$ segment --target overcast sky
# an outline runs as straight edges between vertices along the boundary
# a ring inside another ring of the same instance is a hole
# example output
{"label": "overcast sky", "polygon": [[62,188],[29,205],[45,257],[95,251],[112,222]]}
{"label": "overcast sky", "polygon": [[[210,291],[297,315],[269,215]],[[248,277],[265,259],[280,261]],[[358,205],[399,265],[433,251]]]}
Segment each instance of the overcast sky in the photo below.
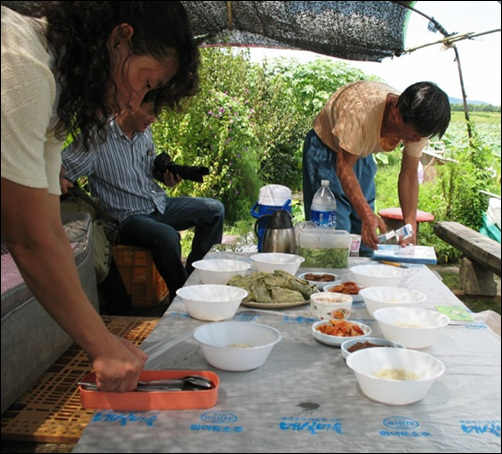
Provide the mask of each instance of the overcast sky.
{"label": "overcast sky", "polygon": [[[379,76],[392,86],[402,91],[414,82],[426,80],[435,82],[453,98],[462,98],[458,68],[453,49],[442,49],[442,44],[436,44],[399,57],[384,59],[382,63],[361,62],[342,60],[355,67],[362,69],[365,73]],[[496,32],[482,37],[457,42],[467,99],[473,101],[480,101],[501,106],[501,32]],[[501,4],[497,1],[465,1],[452,3],[444,1],[416,1],[415,8],[434,18],[450,33],[480,33],[501,28]],[[411,13],[406,36],[405,48],[411,48],[442,39],[442,34],[428,31],[428,20],[416,13]],[[287,55],[304,62],[324,57],[315,53],[299,51],[282,51],[274,49],[251,49],[252,59],[282,55]]]}

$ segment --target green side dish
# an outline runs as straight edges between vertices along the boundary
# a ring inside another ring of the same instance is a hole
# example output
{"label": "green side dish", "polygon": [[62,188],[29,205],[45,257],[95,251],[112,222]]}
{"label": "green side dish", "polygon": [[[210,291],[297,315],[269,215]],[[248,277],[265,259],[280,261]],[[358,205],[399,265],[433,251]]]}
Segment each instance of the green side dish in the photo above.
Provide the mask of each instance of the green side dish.
{"label": "green side dish", "polygon": [[310,267],[315,268],[347,268],[348,266],[349,249],[345,247],[337,249],[333,248],[300,248],[300,255],[305,258],[305,262],[301,265],[306,268]]}

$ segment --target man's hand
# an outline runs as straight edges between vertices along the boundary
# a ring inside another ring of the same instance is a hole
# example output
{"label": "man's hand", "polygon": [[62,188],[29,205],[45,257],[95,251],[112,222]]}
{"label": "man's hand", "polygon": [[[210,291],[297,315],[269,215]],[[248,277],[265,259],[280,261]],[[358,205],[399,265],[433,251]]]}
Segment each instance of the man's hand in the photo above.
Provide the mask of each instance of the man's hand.
{"label": "man's hand", "polygon": [[173,174],[167,170],[164,174],[164,184],[168,187],[173,187],[180,183],[183,179],[177,174]]}
{"label": "man's hand", "polygon": [[349,153],[343,149],[339,149],[337,159],[337,165],[336,172],[342,187],[353,208],[356,210],[362,222],[361,233],[362,242],[367,246],[373,249],[377,249],[378,244],[377,231],[385,232],[385,225],[382,219],[374,213],[365,198],[359,183],[353,169],[354,164],[357,162],[358,157]]}
{"label": "man's hand", "polygon": [[60,184],[61,190],[63,194],[68,194],[69,189],[74,187],[74,185],[63,176],[60,176]]}
{"label": "man's hand", "polygon": [[379,241],[378,239],[377,230],[382,233],[386,233],[386,227],[384,222],[379,216],[372,212],[371,215],[362,220],[361,238],[365,245],[375,250],[378,248]]}

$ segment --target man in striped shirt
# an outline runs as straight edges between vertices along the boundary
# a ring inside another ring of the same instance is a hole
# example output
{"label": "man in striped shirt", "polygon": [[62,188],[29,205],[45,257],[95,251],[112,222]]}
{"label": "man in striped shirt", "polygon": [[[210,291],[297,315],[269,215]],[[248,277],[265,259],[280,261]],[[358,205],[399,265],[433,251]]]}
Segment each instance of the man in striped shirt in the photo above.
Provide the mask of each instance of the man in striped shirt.
{"label": "man in striped shirt", "polygon": [[[224,205],[215,199],[196,197],[168,197],[164,189],[157,184],[151,174],[156,153],[150,124],[157,120],[155,100],[147,96],[136,113],[124,112],[109,122],[106,141],[99,141],[88,151],[83,150],[76,140],[63,150],[63,169],[61,185],[63,193],[67,193],[67,186],[86,174],[92,195],[99,198],[105,211],[119,221],[119,236],[121,244],[144,247],[151,250],[153,259],[169,290],[170,302],[175,297],[177,288],[182,287],[193,268],[192,263],[203,258],[213,245],[222,241],[224,214]],[[182,262],[182,255],[179,231],[194,227],[194,235],[191,252],[187,255],[186,268]],[[163,178],[166,186],[171,187],[179,183],[181,178],[166,171]]]}

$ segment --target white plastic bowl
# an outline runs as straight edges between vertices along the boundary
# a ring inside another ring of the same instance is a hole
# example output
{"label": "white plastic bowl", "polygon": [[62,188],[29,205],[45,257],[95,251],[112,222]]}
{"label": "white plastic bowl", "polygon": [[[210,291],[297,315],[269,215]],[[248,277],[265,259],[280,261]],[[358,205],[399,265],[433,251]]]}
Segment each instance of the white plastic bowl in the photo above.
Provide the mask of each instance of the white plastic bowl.
{"label": "white plastic bowl", "polygon": [[[314,272],[306,272],[298,275],[299,279],[303,279],[308,281],[310,285],[316,285],[318,290],[322,291],[326,285],[333,285],[339,283],[341,283],[341,279],[337,275],[332,273]],[[323,275],[328,275],[332,277],[332,279],[328,281],[320,281],[320,276],[325,276]],[[311,280],[307,279],[306,275],[313,275],[318,277],[318,280]]]}
{"label": "white plastic bowl", "polygon": [[280,253],[259,253],[251,256],[251,258],[256,265],[258,271],[273,273],[276,270],[280,270],[285,271],[293,275],[295,275],[301,264],[306,260],[302,257],[294,254]]}
{"label": "white plastic bowl", "polygon": [[374,313],[374,317],[377,321],[385,338],[402,344],[408,348],[419,349],[429,347],[435,343],[440,333],[449,322],[449,318],[443,314],[435,311],[421,308],[394,307],[378,309]]}
{"label": "white plastic bowl", "polygon": [[203,284],[225,284],[233,277],[237,275],[243,275],[252,266],[248,263],[240,260],[220,259],[206,259],[198,261],[192,263],[193,267],[197,270],[200,279]]}
{"label": "white plastic bowl", "polygon": [[[372,400],[392,405],[407,405],[423,399],[436,379],[443,375],[445,368],[444,364],[436,358],[423,352],[405,349],[381,347],[383,348],[369,348],[357,351],[349,355],[346,360],[347,365],[354,371],[357,381],[363,393]],[[389,370],[403,370],[417,375],[418,379],[412,380],[395,380],[376,376],[380,371]]]}
{"label": "white plastic bowl", "polygon": [[364,300],[367,309],[370,315],[373,316],[375,311],[381,308],[388,307],[417,307],[427,299],[426,295],[418,291],[396,287],[386,287],[378,286],[376,287],[368,287],[360,290],[359,294]]}
{"label": "white plastic bowl", "polygon": [[236,312],[241,302],[248,294],[246,290],[236,287],[226,285],[214,284],[203,284],[201,285],[194,285],[183,287],[177,290],[176,294],[178,295],[185,306],[189,315],[196,319],[206,321],[221,321],[232,317]]}
{"label": "white plastic bowl", "polygon": [[[403,345],[386,339],[374,337],[367,337],[363,339],[351,339],[344,341],[341,345],[341,349],[342,355],[345,359],[354,352],[350,352],[349,349],[358,343],[363,343],[367,342],[373,344],[383,347],[390,348],[405,348]],[[377,348],[375,347],[364,347],[367,348]]]}
{"label": "white plastic bowl", "polygon": [[354,281],[361,287],[388,286],[393,287],[399,287],[403,280],[415,271],[411,268],[402,268],[389,265],[379,264],[370,264],[366,265],[360,265],[349,268],[354,277]]}
{"label": "white plastic bowl", "polygon": [[216,368],[229,371],[245,371],[255,369],[264,364],[273,348],[282,338],[281,333],[275,328],[265,325],[248,322],[229,321],[208,324],[195,329],[193,337],[198,342],[207,361]]}
{"label": "white plastic bowl", "polygon": [[325,334],[317,330],[318,327],[325,324],[329,324],[331,322],[323,320],[323,321],[315,322],[312,326],[312,333],[314,338],[320,342],[328,345],[340,347],[343,342],[350,339],[362,339],[367,337],[371,335],[372,330],[369,326],[362,323],[353,321],[349,321],[349,322],[359,326],[363,331],[365,335],[355,336],[337,336]]}

